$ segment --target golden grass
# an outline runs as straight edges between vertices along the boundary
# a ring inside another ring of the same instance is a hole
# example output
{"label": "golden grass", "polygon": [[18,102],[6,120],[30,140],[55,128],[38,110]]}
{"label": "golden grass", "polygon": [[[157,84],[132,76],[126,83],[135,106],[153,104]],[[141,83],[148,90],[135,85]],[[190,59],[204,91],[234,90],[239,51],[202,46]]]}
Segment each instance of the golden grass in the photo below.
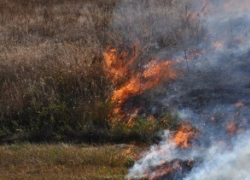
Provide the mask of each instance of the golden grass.
{"label": "golden grass", "polygon": [[[181,45],[187,31],[198,28],[196,24],[179,19],[184,7],[183,3],[174,3],[170,0],[143,0],[137,1],[102,0],[0,0],[0,119],[0,142],[12,142],[16,140],[56,142],[64,140],[93,143],[102,142],[125,142],[149,139],[152,133],[144,130],[148,127],[146,120],[139,122],[137,127],[132,130],[128,127],[119,127],[124,125],[110,125],[111,117],[117,117],[113,110],[116,103],[111,101],[111,97],[114,91],[121,86],[122,82],[111,83],[109,78],[107,78],[103,68],[103,54],[108,46],[117,47],[119,51],[126,49],[133,49],[134,41],[139,41],[141,48],[139,55],[129,70],[141,72],[145,63],[160,51],[159,47],[165,49],[170,48],[170,52]],[[144,93],[140,91],[141,101],[145,98],[149,102],[154,102],[158,94],[161,96],[168,90],[165,86],[156,93]],[[118,126],[118,130],[112,130],[113,126]],[[143,107],[145,102],[141,102],[138,106]],[[147,109],[144,114],[148,114]]]}
{"label": "golden grass", "polygon": [[[4,0],[0,2],[0,25],[1,29],[0,38],[0,123],[0,138],[6,136],[11,136],[18,131],[23,132],[31,136],[43,134],[47,134],[47,129],[50,138],[52,133],[65,136],[71,136],[75,132],[80,133],[92,125],[93,116],[102,127],[107,125],[107,117],[104,112],[101,107],[107,104],[107,100],[111,91],[111,86],[108,80],[106,80],[102,68],[102,52],[106,45],[109,35],[108,28],[114,6],[120,0],[111,0],[107,1],[99,0],[94,1],[84,0],[57,0],[53,1],[47,0]],[[102,125],[99,119],[104,119]]]}
{"label": "golden grass", "polygon": [[130,145],[111,145],[95,146],[59,144],[55,145],[45,144],[38,145],[30,144],[15,144],[11,145],[2,145],[0,148],[0,180],[20,179],[31,180],[45,179],[52,180],[54,179],[59,180],[63,179],[67,180],[76,179],[97,180],[112,179],[116,180],[123,179],[127,173],[129,167],[136,156],[142,149],[136,146]]}

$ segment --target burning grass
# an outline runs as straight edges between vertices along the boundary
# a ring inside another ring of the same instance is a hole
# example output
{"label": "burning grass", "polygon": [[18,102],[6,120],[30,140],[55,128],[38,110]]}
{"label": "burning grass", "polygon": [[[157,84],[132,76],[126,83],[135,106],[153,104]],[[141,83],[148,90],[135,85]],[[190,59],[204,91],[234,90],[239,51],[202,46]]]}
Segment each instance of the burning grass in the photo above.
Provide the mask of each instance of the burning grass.
{"label": "burning grass", "polygon": [[[104,1],[100,0],[94,1],[67,0],[59,1],[38,1],[28,0],[22,1],[16,0],[10,1],[4,0],[0,2],[1,28],[0,38],[1,42],[0,49],[0,141],[12,141],[16,139],[36,141],[55,141],[76,139],[91,143],[96,141],[100,142],[113,141],[116,130],[111,128],[124,125],[110,124],[114,118],[115,122],[126,119],[128,123],[136,119],[142,119],[146,121],[136,123],[135,128],[140,124],[146,124],[151,115],[145,107],[146,116],[141,113],[141,104],[146,98],[140,100],[138,107],[131,105],[126,105],[128,99],[142,96],[145,92],[150,91],[156,87],[175,79],[179,75],[172,66],[173,61],[154,58],[150,55],[149,48],[142,38],[138,42],[128,41],[128,36],[119,26],[113,27],[119,14],[117,4],[122,3],[118,0]],[[176,19],[181,8],[175,4],[158,1],[154,19],[165,15],[166,11],[161,8],[163,6],[174,10],[179,9],[175,14],[170,14]],[[164,43],[162,37],[157,37],[157,43],[165,48],[173,48],[178,38],[182,40],[182,31],[168,39],[170,43]],[[132,132],[137,137],[148,133],[139,132],[132,129],[125,132]],[[153,118],[158,119],[169,112],[165,111]],[[129,23],[129,19],[123,16],[120,22]],[[145,2],[136,2],[136,7]],[[147,19],[142,19],[148,27]],[[178,32],[173,29],[171,33],[170,34]],[[151,133],[156,131],[149,131]]]}
{"label": "burning grass", "polygon": [[[229,174],[223,170],[221,175],[213,168],[217,166],[222,170],[221,162],[235,161],[235,152],[243,160],[249,157],[247,139],[250,135],[240,136],[249,126],[249,67],[249,39],[247,33],[249,29],[248,2],[244,0],[240,3],[234,0],[228,1],[218,10],[214,1],[214,8],[209,9],[210,5],[204,1],[198,2],[163,0],[111,0],[107,1],[71,0],[54,1],[14,0],[1,0],[0,5],[0,25],[1,29],[0,38],[0,131],[0,142],[29,141],[37,141],[56,142],[60,141],[97,143],[118,142],[135,142],[156,143],[131,170],[127,177],[153,179],[183,179],[191,170],[194,164],[196,168],[204,168],[204,179],[208,177],[206,171],[211,168],[216,180]],[[0,149],[0,179],[72,179],[123,179],[127,168],[134,163],[136,146],[111,146],[85,147],[66,145],[25,145],[3,145]],[[184,124],[180,125],[170,111],[176,112],[183,121],[193,125]],[[239,163],[238,168],[249,169],[248,163]],[[156,133],[167,128],[160,140]],[[238,169],[231,166],[230,171],[236,169],[236,175],[242,176]],[[239,144],[235,143],[235,136],[239,136]],[[211,153],[215,156],[205,156]],[[198,167],[201,163],[205,167]]]}
{"label": "burning grass", "polygon": [[[172,80],[176,79],[179,75],[175,70],[173,66],[177,60],[166,60],[162,61],[156,60],[151,60],[147,63],[138,65],[139,52],[141,53],[139,45],[135,44],[131,51],[125,51],[113,48],[108,48],[104,53],[104,61],[103,66],[106,76],[110,79],[112,83],[115,88],[111,96],[111,100],[115,105],[114,110],[114,114],[120,115],[120,120],[124,120],[125,114],[123,113],[128,113],[122,111],[125,102],[131,97],[138,96],[142,94],[146,91],[155,88],[160,85]],[[131,121],[136,117],[140,108],[134,110],[130,116],[125,120],[131,125]],[[135,66],[140,66],[138,71]],[[112,118],[111,121],[115,121]]]}
{"label": "burning grass", "polygon": [[181,125],[180,129],[178,131],[174,136],[174,140],[173,140],[176,146],[183,148],[188,148],[190,146],[192,138],[196,135],[196,133],[194,129],[191,125]]}

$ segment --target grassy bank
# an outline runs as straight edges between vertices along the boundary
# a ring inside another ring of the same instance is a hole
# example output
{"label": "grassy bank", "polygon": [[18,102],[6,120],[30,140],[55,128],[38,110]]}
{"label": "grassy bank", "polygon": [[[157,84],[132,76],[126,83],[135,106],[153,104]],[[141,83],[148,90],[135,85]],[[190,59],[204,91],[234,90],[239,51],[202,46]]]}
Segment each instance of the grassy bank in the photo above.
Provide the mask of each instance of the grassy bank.
{"label": "grassy bank", "polygon": [[115,180],[124,179],[124,177],[127,173],[128,169],[137,157],[138,152],[143,149],[132,145],[116,145],[94,146],[88,146],[84,144],[80,145],[59,144],[57,145],[42,144],[38,145],[26,144],[14,144],[12,145],[4,145],[0,146],[0,180],[22,179],[31,180],[47,179],[52,180],[56,179],[75,180],[79,179],[94,180],[111,180],[111,179]]}

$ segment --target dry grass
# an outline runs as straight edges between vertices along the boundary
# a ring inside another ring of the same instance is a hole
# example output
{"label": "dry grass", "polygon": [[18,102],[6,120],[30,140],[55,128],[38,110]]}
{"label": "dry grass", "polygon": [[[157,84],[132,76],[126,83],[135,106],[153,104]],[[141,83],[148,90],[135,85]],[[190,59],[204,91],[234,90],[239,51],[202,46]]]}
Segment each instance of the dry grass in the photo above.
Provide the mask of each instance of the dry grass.
{"label": "dry grass", "polygon": [[50,180],[57,179],[66,179],[64,180],[78,179],[97,180],[112,179],[116,180],[123,179],[127,172],[128,167],[132,165],[135,155],[143,149],[132,145],[109,145],[93,147],[94,146],[61,144],[55,145],[44,144],[39,145],[25,144],[15,144],[13,145],[4,145],[0,147],[0,180],[21,179],[31,180],[40,179],[46,179]]}
{"label": "dry grass", "polygon": [[[138,41],[144,50],[139,52],[140,56],[132,67],[139,70],[143,63],[151,59],[151,53],[156,54],[162,49],[174,49],[181,46],[186,32],[196,32],[198,27],[187,20],[183,22],[178,20],[184,7],[181,2],[176,4],[171,0],[123,1],[117,0],[9,0],[0,0],[0,117],[0,142],[8,140],[22,139],[36,141],[54,141],[67,140],[71,141],[76,139],[87,142],[104,142],[127,138],[127,128],[123,138],[119,130],[115,132],[119,137],[115,138],[109,122],[112,115],[114,103],[109,101],[112,91],[116,88],[105,75],[103,68],[103,53],[108,45],[119,46],[121,51],[125,48],[130,49],[132,44]],[[145,132],[137,132],[132,141]]]}
{"label": "dry grass", "polygon": [[0,132],[0,137],[19,132],[28,132],[32,136],[35,134],[46,139],[54,133],[67,136],[75,132],[80,132],[87,127],[95,125],[107,128],[107,118],[109,103],[107,100],[111,91],[111,87],[109,82],[105,77],[102,67],[102,52],[110,38],[109,32],[107,30],[112,13],[112,9],[118,0],[103,1],[103,0],[92,1],[86,0],[82,1],[78,0],[49,1],[24,0],[25,1],[15,0],[12,1],[4,0],[0,2],[0,24],[1,28],[0,39],[0,123],[1,127]]}
{"label": "dry grass", "polygon": [[[94,3],[87,1],[78,1],[75,4],[70,1],[66,1],[59,3],[50,3],[50,1],[41,3],[30,0],[25,1],[27,5],[21,6],[21,1],[1,1],[0,5],[1,23],[1,32],[0,36],[1,42],[0,47],[1,67],[0,72],[1,78],[0,82],[1,86],[1,115],[22,109],[26,106],[39,102],[38,106],[45,106],[56,101],[60,97],[60,93],[76,94],[74,96],[93,97],[100,96],[108,92],[100,92],[104,89],[109,89],[105,86],[104,77],[101,67],[102,51],[104,44],[102,41],[105,35],[105,31],[99,32],[101,26],[104,30],[110,18],[111,11],[104,8],[105,6],[98,7],[98,1]],[[37,96],[32,99],[27,99],[28,95]],[[106,3],[107,7],[112,7],[112,4]],[[84,102],[94,99],[84,99]]]}

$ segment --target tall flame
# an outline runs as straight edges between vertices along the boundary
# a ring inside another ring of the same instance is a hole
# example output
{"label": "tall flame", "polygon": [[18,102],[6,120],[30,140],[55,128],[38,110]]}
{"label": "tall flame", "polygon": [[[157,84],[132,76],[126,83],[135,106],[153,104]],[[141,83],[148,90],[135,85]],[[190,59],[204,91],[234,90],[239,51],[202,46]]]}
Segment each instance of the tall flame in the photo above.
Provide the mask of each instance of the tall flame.
{"label": "tall flame", "polygon": [[171,64],[169,61],[157,63],[154,59],[151,63],[147,64],[147,67],[145,71],[136,75],[128,80],[129,81],[125,83],[125,85],[118,89],[114,91],[112,98],[113,101],[117,101],[120,103],[124,102],[126,99],[133,95],[137,95],[144,91],[152,88],[159,84],[163,81],[167,81],[167,80],[176,78],[176,74],[173,69],[172,70],[170,66]]}
{"label": "tall flame", "polygon": [[107,49],[104,53],[104,62],[103,67],[105,71],[106,75],[111,81],[114,84],[116,84],[120,79],[125,77],[129,75],[130,74],[129,69],[130,67],[134,62],[138,56],[139,47],[136,43],[133,48],[134,51],[132,55],[128,52],[130,51],[125,51],[119,52],[118,49],[113,48],[109,47]]}
{"label": "tall flame", "polygon": [[[130,51],[121,51],[121,52],[117,49],[108,47],[104,54],[104,62],[103,67],[107,77],[110,79],[114,86],[118,86],[114,91],[111,97],[111,99],[116,105],[114,112],[120,114],[122,109],[121,106],[129,97],[133,96],[138,95],[148,90],[153,88],[161,83],[166,82],[172,79],[174,79],[178,76],[174,69],[171,66],[174,61],[169,61],[171,60],[159,62],[157,60],[153,60],[145,65],[144,65],[142,70],[140,72],[136,72],[133,68],[133,66],[139,55],[139,45],[135,44],[133,47],[133,51],[132,56]],[[136,114],[138,111],[136,109]],[[131,123],[131,118],[129,120]]]}

